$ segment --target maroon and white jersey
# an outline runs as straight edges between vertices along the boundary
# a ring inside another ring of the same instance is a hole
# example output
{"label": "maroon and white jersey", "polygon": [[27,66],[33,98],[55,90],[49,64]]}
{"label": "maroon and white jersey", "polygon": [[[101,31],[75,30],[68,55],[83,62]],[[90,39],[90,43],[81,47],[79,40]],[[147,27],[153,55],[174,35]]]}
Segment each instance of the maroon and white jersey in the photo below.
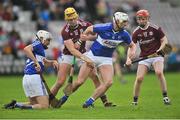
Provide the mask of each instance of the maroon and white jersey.
{"label": "maroon and white jersey", "polygon": [[141,51],[140,56],[141,57],[147,56],[152,54],[156,52],[159,48],[161,44],[160,40],[165,36],[164,32],[162,31],[161,27],[159,27],[151,23],[149,23],[149,25],[146,29],[142,29],[142,28],[138,26],[134,31],[132,37],[132,41],[133,39],[134,43],[137,43],[138,42],[140,46]]}
{"label": "maroon and white jersey", "polygon": [[[79,40],[80,36],[80,34],[86,30],[86,28],[92,25],[91,23],[84,21],[80,19],[78,21],[78,26],[75,28],[74,29],[70,28],[69,24],[66,24],[62,30],[61,33],[63,40],[64,41],[69,39],[73,39],[71,40],[75,43]],[[87,52],[86,51],[85,46],[86,42],[82,42],[82,44],[79,50],[81,53]],[[68,55],[72,55],[69,51],[65,45],[65,48],[63,50],[63,54]]]}

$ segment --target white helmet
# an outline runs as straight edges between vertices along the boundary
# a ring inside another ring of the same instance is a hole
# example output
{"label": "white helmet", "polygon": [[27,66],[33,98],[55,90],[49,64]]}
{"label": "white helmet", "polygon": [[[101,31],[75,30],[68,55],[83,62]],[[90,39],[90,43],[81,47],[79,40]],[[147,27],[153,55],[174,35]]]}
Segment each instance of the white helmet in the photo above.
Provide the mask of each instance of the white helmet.
{"label": "white helmet", "polygon": [[118,12],[114,13],[113,17],[113,21],[115,21],[119,20],[120,24],[121,23],[125,21],[128,21],[129,19],[128,15],[125,13],[121,12]]}
{"label": "white helmet", "polygon": [[42,40],[43,42],[48,39],[52,40],[52,34],[50,32],[43,30],[39,30],[36,34],[36,36],[37,38]]}

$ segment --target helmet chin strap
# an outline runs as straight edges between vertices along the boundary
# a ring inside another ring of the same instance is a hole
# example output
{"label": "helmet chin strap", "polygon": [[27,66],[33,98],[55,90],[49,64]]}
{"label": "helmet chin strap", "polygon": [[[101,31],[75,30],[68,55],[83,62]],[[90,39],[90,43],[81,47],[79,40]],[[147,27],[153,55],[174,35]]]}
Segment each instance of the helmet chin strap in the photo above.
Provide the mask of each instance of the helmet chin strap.
{"label": "helmet chin strap", "polygon": [[70,28],[70,29],[74,30],[74,29],[78,28],[79,24],[78,20],[74,26],[73,26],[69,24]]}
{"label": "helmet chin strap", "polygon": [[[44,45],[41,41],[42,40],[38,37],[37,33],[36,35],[37,39],[42,43],[44,49],[48,49],[48,46]],[[43,41],[44,41],[44,40],[43,39]]]}
{"label": "helmet chin strap", "polygon": [[141,28],[146,29],[148,27],[148,23],[139,25]]}
{"label": "helmet chin strap", "polygon": [[118,23],[116,19],[114,14],[113,13],[113,17],[116,25],[119,31],[121,28]]}
{"label": "helmet chin strap", "polygon": [[43,48],[45,49],[49,49],[47,48],[49,47],[43,44]]}
{"label": "helmet chin strap", "polygon": [[70,24],[70,29],[76,29],[78,26],[78,24],[77,24],[73,26],[71,25]]}
{"label": "helmet chin strap", "polygon": [[138,25],[142,28],[143,28],[147,25]]}

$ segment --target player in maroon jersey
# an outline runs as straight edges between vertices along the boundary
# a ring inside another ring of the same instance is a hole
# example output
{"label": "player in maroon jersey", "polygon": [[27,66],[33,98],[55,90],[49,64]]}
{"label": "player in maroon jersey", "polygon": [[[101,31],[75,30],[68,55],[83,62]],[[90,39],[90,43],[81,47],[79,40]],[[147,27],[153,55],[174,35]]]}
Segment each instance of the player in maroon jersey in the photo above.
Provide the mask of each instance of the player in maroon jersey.
{"label": "player in maroon jersey", "polygon": [[[139,26],[134,30],[132,37],[133,40],[136,44],[138,41],[141,50],[140,57],[148,56],[161,50],[168,42],[167,38],[161,28],[149,22],[149,20],[150,16],[148,11],[146,10],[139,10],[136,14],[136,16],[137,22]],[[140,91],[140,87],[144,78],[145,74],[147,73],[149,68],[152,66],[154,69],[155,73],[157,76],[160,82],[163,98],[164,104],[168,105],[170,104],[170,100],[167,95],[167,87],[165,77],[163,72],[164,66],[164,58],[161,56],[157,56],[159,57],[150,58],[139,62],[138,66],[136,79],[134,85],[134,89],[133,96],[134,94],[133,103],[135,105],[139,104],[138,103],[138,98]]]}
{"label": "player in maroon jersey", "polygon": [[[80,35],[81,35],[83,31],[85,31],[88,26],[91,26],[91,23],[84,21],[78,18],[78,15],[75,9],[71,7],[69,7],[64,11],[65,17],[65,19],[67,23],[62,30],[61,34],[64,41],[65,49],[64,47],[62,58],[60,61],[58,74],[58,78],[56,82],[51,89],[52,94],[51,94],[50,98],[52,98],[57,94],[59,89],[61,88],[65,81],[70,71],[72,64],[73,58],[74,56],[78,58],[83,61],[84,61],[88,64],[92,65],[93,62],[89,58],[82,54],[85,52],[86,52],[85,46],[86,42],[80,40]],[[93,73],[88,76],[93,80],[95,87],[98,87],[100,84],[98,77],[94,71]],[[105,107],[115,106],[110,102],[108,102],[106,95],[104,95],[100,97]],[[68,95],[64,95],[60,100],[60,104],[62,105],[68,98]],[[92,36],[92,40],[94,38],[95,40],[96,36]],[[83,84],[82,82],[81,84]]]}

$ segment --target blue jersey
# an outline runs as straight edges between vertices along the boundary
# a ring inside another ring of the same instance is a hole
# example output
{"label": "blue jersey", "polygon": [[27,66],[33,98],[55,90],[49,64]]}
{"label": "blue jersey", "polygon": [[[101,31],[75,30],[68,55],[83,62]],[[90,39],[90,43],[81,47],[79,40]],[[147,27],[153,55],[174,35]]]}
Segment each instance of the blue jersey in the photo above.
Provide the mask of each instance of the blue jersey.
{"label": "blue jersey", "polygon": [[[33,48],[33,53],[36,58],[38,61],[41,67],[41,73],[44,69],[44,65],[43,60],[45,57],[45,50],[41,42],[37,40],[35,40],[35,42],[34,40],[32,44]],[[26,64],[24,70],[24,74],[32,75],[33,74],[37,74],[37,72],[35,68],[34,63],[29,57],[26,61]]]}
{"label": "blue jersey", "polygon": [[108,57],[112,57],[112,55],[114,51],[119,44],[123,42],[127,43],[128,45],[132,42],[130,34],[125,30],[123,29],[117,32],[116,33],[113,29],[113,24],[111,23],[106,23],[104,24],[98,24],[93,26],[93,32],[97,33],[98,35],[97,39],[95,41],[91,47],[90,50],[91,48],[92,53],[96,56]]}

